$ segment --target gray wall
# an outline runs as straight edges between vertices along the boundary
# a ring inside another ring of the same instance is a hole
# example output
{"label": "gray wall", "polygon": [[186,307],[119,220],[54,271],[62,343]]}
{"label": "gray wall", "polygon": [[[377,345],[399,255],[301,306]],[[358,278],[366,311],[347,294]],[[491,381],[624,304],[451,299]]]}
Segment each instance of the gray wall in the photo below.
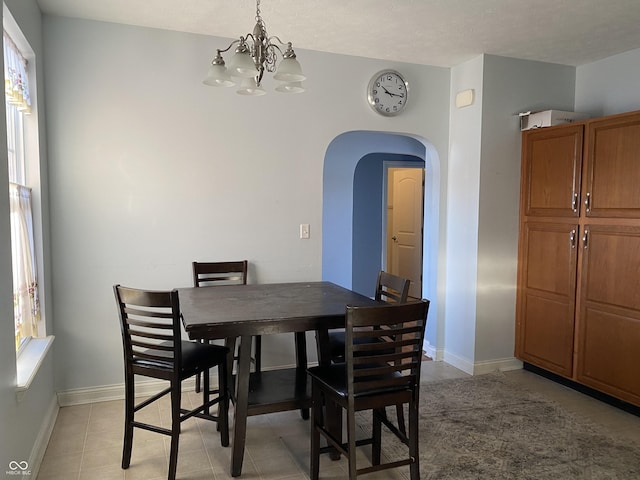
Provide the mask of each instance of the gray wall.
{"label": "gray wall", "polygon": [[475,350],[474,361],[477,367],[484,362],[493,362],[500,358],[507,359],[513,357],[515,332],[515,309],[521,144],[518,118],[513,113],[531,110],[538,106],[545,105],[562,110],[573,110],[575,71],[574,67],[485,55],[483,79],[482,139],[479,207],[477,297]]}
{"label": "gray wall", "polygon": [[[0,472],[6,471],[10,461],[27,461],[34,477],[38,463],[46,445],[47,436],[57,411],[53,372],[54,357],[51,353],[45,358],[39,373],[24,396],[20,398],[16,395],[16,361],[14,339],[10,235],[8,207],[8,185],[6,149],[6,135],[2,134],[0,138],[0,164],[5,165],[0,171],[0,274],[0,379]],[[39,74],[36,80],[38,93],[34,110],[28,121],[39,123],[40,138],[36,140],[40,147],[41,167],[39,172],[44,188],[39,192],[34,192],[36,215],[42,216],[44,231],[39,233],[48,245],[48,205],[46,155],[46,133],[44,121],[44,76]],[[4,0],[12,15],[36,55],[36,71],[44,72],[42,61],[42,33],[40,12],[34,0]],[[41,269],[49,288],[42,292],[42,308],[49,332],[53,330],[51,303],[51,285],[49,273],[49,249],[45,246],[44,253],[45,257]],[[3,112],[0,116],[0,131],[6,131],[4,108],[4,102],[1,102]]]}
{"label": "gray wall", "polygon": [[[227,45],[224,39],[66,18],[45,18],[45,22],[53,260],[54,284],[62,287],[55,290],[56,344],[56,385],[62,391],[122,383],[121,347],[111,287],[115,283],[146,288],[168,288],[191,285],[190,261],[247,258],[251,265],[249,282],[321,280],[322,196],[323,163],[328,146],[335,137],[353,129],[407,132],[429,139],[439,150],[439,157],[446,163],[448,139],[446,120],[448,90],[447,69],[406,64],[398,65],[360,58],[296,51],[309,79],[303,95],[286,96],[272,91],[264,97],[248,98],[236,95],[233,89],[216,89],[200,84],[216,47]],[[412,104],[399,117],[385,118],[373,112],[366,103],[365,89],[370,77],[385,66],[402,70],[411,84]],[[295,362],[290,335],[266,337],[263,341],[266,367],[285,365]],[[311,239],[299,240],[299,223],[311,224]]]}
{"label": "gray wall", "polygon": [[635,110],[640,110],[640,80],[640,48],[628,52],[619,54],[590,64],[578,67],[576,71],[576,86],[575,111],[587,113],[594,116],[610,115]]}

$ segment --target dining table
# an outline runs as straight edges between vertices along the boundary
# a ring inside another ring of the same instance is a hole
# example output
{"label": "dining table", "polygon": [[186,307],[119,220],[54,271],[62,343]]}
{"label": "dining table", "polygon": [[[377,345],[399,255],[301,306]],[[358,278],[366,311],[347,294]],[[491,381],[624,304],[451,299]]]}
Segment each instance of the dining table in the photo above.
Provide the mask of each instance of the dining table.
{"label": "dining table", "polygon": [[[304,419],[308,418],[308,410],[311,406],[311,393],[306,371],[307,363],[306,332],[316,332],[316,344],[318,351],[318,363],[323,364],[330,362],[328,347],[328,329],[344,328],[346,305],[367,306],[378,305],[378,301],[328,281],[303,282],[178,288],[184,328],[190,339],[206,341],[224,339],[230,348],[229,369],[231,374],[236,339],[240,339],[239,355],[236,371],[230,383],[231,394],[235,407],[230,474],[234,477],[241,475],[246,440],[247,418],[253,415],[300,409]],[[291,368],[263,369],[259,372],[250,372],[252,336],[277,334],[294,333],[296,365]]]}

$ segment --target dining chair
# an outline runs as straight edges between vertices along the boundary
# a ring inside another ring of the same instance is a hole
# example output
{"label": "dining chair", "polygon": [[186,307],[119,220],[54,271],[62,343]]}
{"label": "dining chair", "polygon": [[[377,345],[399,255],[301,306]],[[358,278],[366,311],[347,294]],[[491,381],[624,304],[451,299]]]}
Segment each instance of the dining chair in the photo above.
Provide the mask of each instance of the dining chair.
{"label": "dining chair", "polygon": [[[408,298],[408,294],[410,286],[410,280],[384,271],[378,272],[375,294],[375,299],[382,302],[389,303],[405,303]],[[344,362],[345,348],[345,329],[333,330],[329,332],[329,349],[332,363],[340,363]],[[404,410],[400,404],[396,409],[398,428],[404,433],[406,433]]]}
{"label": "dining chair", "polygon": [[[387,303],[404,303],[407,301],[410,284],[410,280],[389,273],[381,270],[378,274],[374,299]],[[331,358],[332,363],[339,363],[344,362],[345,348],[345,329],[336,329],[328,332]]]}
{"label": "dining chair", "polygon": [[[241,261],[215,262],[192,262],[193,282],[194,287],[229,285],[247,285],[248,262],[246,259]],[[261,371],[261,336],[254,336],[253,341],[254,353],[252,359],[256,373]],[[229,339],[226,344],[235,350],[235,339]],[[196,379],[196,392],[200,392],[200,375]]]}
{"label": "dining chair", "polygon": [[[183,421],[194,416],[217,422],[222,446],[229,446],[228,408],[229,400],[227,375],[227,357],[229,352],[228,347],[181,340],[181,318],[178,291],[147,291],[115,285],[114,292],[118,308],[123,345],[125,376],[125,420],[122,468],[127,469],[130,465],[132,451],[134,427],[171,436],[168,480],[175,480],[176,473],[180,428]],[[171,411],[171,427],[167,428],[136,420],[136,413],[168,394],[170,395]],[[202,404],[190,410],[181,408],[181,381],[203,373]],[[169,381],[169,387],[136,404],[135,375]],[[218,387],[215,391],[210,389],[209,369],[218,366]],[[218,415],[212,415],[209,408],[218,403]]]}
{"label": "dining chair", "polygon": [[[359,475],[401,466],[410,465],[410,480],[419,480],[418,414],[420,373],[424,335],[429,305],[428,299],[415,302],[364,307],[346,306],[346,344],[345,363],[315,366],[307,370],[311,380],[312,391],[310,480],[317,480],[319,475],[319,455],[336,450],[348,457],[349,479],[354,480]],[[408,447],[408,454],[406,458],[381,463],[381,441],[383,424]],[[334,436],[324,420],[323,406],[328,403],[338,406],[347,413],[347,443]],[[386,406],[408,404],[408,435],[402,432],[388,420],[384,413]],[[373,410],[372,437],[356,441],[356,412]],[[371,467],[356,468],[356,447],[370,444],[372,448]],[[320,448],[320,435],[327,439],[328,446]]]}

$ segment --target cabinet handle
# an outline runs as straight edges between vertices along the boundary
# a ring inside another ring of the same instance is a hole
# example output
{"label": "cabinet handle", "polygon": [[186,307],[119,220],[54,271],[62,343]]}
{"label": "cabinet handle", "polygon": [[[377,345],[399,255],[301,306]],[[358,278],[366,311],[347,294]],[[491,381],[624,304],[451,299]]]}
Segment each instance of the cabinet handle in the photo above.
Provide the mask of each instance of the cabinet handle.
{"label": "cabinet handle", "polygon": [[582,242],[583,240],[583,248],[586,249],[588,248],[588,235],[589,231],[587,230],[586,229],[583,235]]}
{"label": "cabinet handle", "polygon": [[587,194],[586,192],[586,198],[584,203],[585,203],[586,212],[590,212],[590,207],[591,199],[589,191]]}
{"label": "cabinet handle", "polygon": [[570,232],[570,246],[573,250],[576,246],[576,231],[575,229]]}
{"label": "cabinet handle", "polygon": [[576,193],[573,194],[572,205],[572,210],[575,212],[577,212],[578,198],[578,194]]}

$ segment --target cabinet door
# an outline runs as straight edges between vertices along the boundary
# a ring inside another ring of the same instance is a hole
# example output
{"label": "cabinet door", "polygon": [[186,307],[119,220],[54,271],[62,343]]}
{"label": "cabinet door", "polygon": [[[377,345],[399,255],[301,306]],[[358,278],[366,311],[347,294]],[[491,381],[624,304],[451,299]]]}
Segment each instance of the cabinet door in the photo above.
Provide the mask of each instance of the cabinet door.
{"label": "cabinet door", "polygon": [[554,216],[577,217],[579,205],[582,158],[583,132],[583,125],[571,125],[558,128],[549,128],[526,131],[523,135],[522,199],[523,215],[528,216]]}
{"label": "cabinet door", "polygon": [[585,229],[586,235],[586,245],[580,242],[582,261],[578,329],[577,381],[634,404],[640,405],[640,227],[587,225]]}
{"label": "cabinet door", "polygon": [[584,196],[582,200],[585,206],[586,216],[592,217],[640,218],[640,113],[611,117],[596,121],[589,122],[588,133],[588,144],[586,153],[585,179],[583,188]]}
{"label": "cabinet door", "polygon": [[576,277],[577,255],[576,241],[578,225],[568,223],[532,223],[526,222],[522,225],[519,261],[517,315],[517,334],[516,357],[566,377],[572,376]]}

